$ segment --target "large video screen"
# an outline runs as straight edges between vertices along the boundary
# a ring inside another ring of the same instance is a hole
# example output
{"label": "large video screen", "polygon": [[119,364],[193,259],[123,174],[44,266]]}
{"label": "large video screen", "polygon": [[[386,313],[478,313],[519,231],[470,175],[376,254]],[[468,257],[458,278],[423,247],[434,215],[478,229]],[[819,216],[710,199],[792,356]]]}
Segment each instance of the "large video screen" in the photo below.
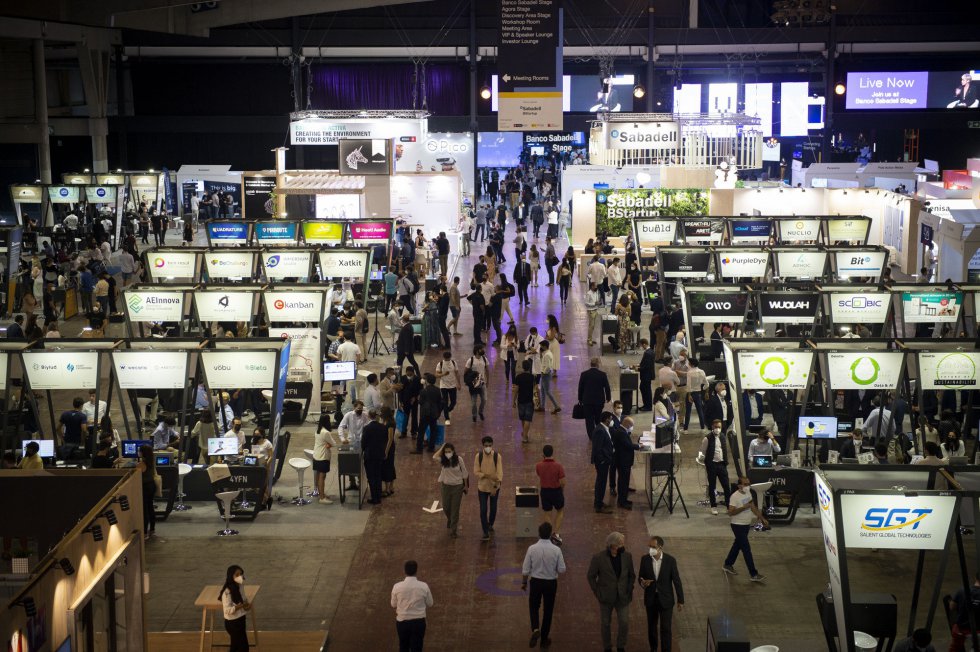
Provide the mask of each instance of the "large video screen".
{"label": "large video screen", "polygon": [[[597,75],[562,75],[563,112],[594,113],[602,111],[615,112],[632,112],[634,107],[632,94],[635,83],[634,75],[623,75],[610,77],[608,91],[604,93],[602,79]],[[491,77],[491,109],[497,112],[499,81],[497,75]]]}
{"label": "large video screen", "polygon": [[673,112],[683,114],[701,113],[701,84],[682,84],[680,89],[674,88],[674,95]]}
{"label": "large video screen", "polygon": [[510,168],[518,166],[523,145],[524,136],[522,132],[479,132],[478,136],[477,163],[478,167],[501,168]]}
{"label": "large video screen", "polygon": [[980,70],[974,70],[946,71],[870,72],[848,72],[846,87],[846,108],[860,110],[933,109],[980,109]]}
{"label": "large video screen", "polygon": [[799,136],[807,136],[809,126],[809,82],[782,82],[781,86],[780,121],[780,135],[784,137]]}
{"label": "large video screen", "polygon": [[[762,136],[768,139],[772,134],[773,102],[773,83],[746,83],[744,89],[744,111],[746,115],[759,117],[761,121]],[[779,161],[778,154],[774,160]]]}

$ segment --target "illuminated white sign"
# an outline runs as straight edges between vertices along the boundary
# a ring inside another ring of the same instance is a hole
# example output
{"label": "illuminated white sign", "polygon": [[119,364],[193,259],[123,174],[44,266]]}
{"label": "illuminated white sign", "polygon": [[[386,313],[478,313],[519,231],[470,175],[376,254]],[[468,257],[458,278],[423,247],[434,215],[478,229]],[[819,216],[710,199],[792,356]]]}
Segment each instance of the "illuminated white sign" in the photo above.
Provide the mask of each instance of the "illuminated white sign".
{"label": "illuminated white sign", "polygon": [[899,549],[912,550],[945,550],[950,526],[957,500],[955,496],[921,495],[864,495],[847,493],[840,495],[843,518],[845,546],[849,548]]}
{"label": "illuminated white sign", "polygon": [[830,385],[832,389],[875,390],[894,390],[898,384],[904,361],[904,353],[899,351],[861,351],[859,352],[831,352],[827,354]]}
{"label": "illuminated white sign", "polygon": [[276,362],[276,353],[272,351],[218,351],[207,350],[200,352],[209,387],[214,388],[231,388],[270,389],[274,386],[277,371]]}
{"label": "illuminated white sign", "polygon": [[887,316],[891,295],[886,293],[831,293],[830,298],[832,320],[837,324],[860,323],[883,324]]}
{"label": "illuminated white sign", "polygon": [[255,262],[254,253],[237,251],[218,251],[212,250],[205,253],[205,260],[206,268],[209,278],[231,278],[236,279],[252,277]]}
{"label": "illuminated white sign", "polygon": [[263,297],[270,322],[317,322],[321,320],[324,300],[324,292],[265,291]]}
{"label": "illuminated white sign", "polygon": [[367,267],[368,252],[350,252],[325,250],[319,252],[319,260],[322,278],[352,277],[363,280]]}
{"label": "illuminated white sign", "polygon": [[607,135],[607,147],[614,150],[633,149],[656,150],[677,150],[679,142],[679,131],[678,122],[625,122],[605,123],[605,128]]}
{"label": "illuminated white sign", "polygon": [[974,389],[978,388],[977,370],[980,365],[980,352],[974,351],[946,351],[944,352],[918,352],[919,381],[923,390],[931,390],[962,389],[967,388]]}
{"label": "illuminated white sign", "polygon": [[217,321],[249,321],[254,314],[254,292],[199,291],[194,293],[194,299],[199,319],[204,322]]}
{"label": "illuminated white sign", "polygon": [[649,247],[668,244],[672,244],[675,238],[676,230],[676,220],[672,219],[636,219],[634,220],[638,243],[640,247]]}
{"label": "illuminated white sign", "polygon": [[792,279],[809,279],[823,276],[826,268],[827,258],[827,251],[810,251],[798,252],[776,251],[776,258],[777,269],[781,278]]}
{"label": "illuminated white sign", "polygon": [[184,291],[127,291],[124,296],[130,321],[135,322],[177,322],[182,320],[184,312]]}
{"label": "illuminated white sign", "polygon": [[781,243],[798,242],[804,244],[810,244],[814,243],[818,240],[820,231],[820,221],[815,219],[800,219],[796,220],[776,220],[778,232],[777,234]]}
{"label": "illuminated white sign", "polygon": [[751,252],[719,252],[720,276],[724,278],[755,277],[763,277],[766,273],[769,261],[769,255],[767,251],[760,250]]}
{"label": "illuminated white sign", "polygon": [[837,276],[841,278],[862,277],[880,277],[887,260],[887,251],[878,251],[867,250],[863,251],[834,251]]}
{"label": "illuminated white sign", "polygon": [[863,218],[835,218],[828,220],[828,240],[831,244],[842,241],[847,242],[858,241],[863,244],[865,243],[868,230],[869,219]]}
{"label": "illuminated white sign", "polygon": [[763,352],[737,351],[739,366],[739,386],[743,389],[805,389],[810,374],[813,355],[813,351],[777,351]]}
{"label": "illuminated white sign", "polygon": [[98,371],[98,352],[74,351],[24,351],[23,356],[24,367],[32,390],[92,389],[96,387]]}
{"label": "illuminated white sign", "polygon": [[150,251],[147,255],[148,266],[152,280],[172,278],[184,278],[191,279],[197,277],[197,254],[192,252]]}
{"label": "illuminated white sign", "polygon": [[111,354],[118,384],[121,389],[182,389],[187,381],[187,365],[188,353],[181,351],[113,351]]}
{"label": "illuminated white sign", "polygon": [[276,252],[262,252],[262,259],[263,267],[266,277],[270,279],[299,278],[310,277],[310,251],[278,251]]}

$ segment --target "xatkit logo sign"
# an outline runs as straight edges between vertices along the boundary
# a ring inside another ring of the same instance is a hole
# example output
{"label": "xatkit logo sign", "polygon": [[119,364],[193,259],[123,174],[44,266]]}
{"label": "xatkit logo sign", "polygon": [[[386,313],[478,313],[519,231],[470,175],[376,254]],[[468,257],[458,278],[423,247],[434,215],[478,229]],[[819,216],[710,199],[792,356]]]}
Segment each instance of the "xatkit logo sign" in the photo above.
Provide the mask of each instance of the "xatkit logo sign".
{"label": "xatkit logo sign", "polygon": [[608,132],[607,145],[609,149],[677,150],[679,139],[678,122],[640,122],[634,123],[624,122],[622,123],[607,123]]}
{"label": "xatkit logo sign", "polygon": [[835,324],[858,323],[864,323],[883,324],[886,319],[891,298],[891,294],[857,293],[832,293],[830,299],[831,311],[833,320]]}
{"label": "xatkit logo sign", "polygon": [[840,497],[845,524],[845,543],[846,547],[905,549],[944,549],[956,501],[954,496],[923,495],[913,496],[890,496],[845,494]]}
{"label": "xatkit logo sign", "polygon": [[366,270],[369,251],[359,252],[352,252],[320,251],[319,258],[322,278],[343,278],[347,277],[362,278]]}

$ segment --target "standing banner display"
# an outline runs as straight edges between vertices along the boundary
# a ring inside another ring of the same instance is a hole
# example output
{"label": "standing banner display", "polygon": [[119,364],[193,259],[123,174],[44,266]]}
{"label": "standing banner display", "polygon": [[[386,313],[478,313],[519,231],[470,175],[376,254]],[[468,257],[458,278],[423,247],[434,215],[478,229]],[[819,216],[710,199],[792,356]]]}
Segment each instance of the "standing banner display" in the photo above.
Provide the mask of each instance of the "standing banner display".
{"label": "standing banner display", "polygon": [[903,315],[905,323],[955,323],[958,319],[963,303],[964,292],[902,292]]}
{"label": "standing banner display", "polygon": [[242,222],[224,222],[212,221],[206,223],[206,229],[209,245],[210,247],[244,245],[248,243],[249,235],[249,224]]}
{"label": "standing banner display", "polygon": [[[291,341],[287,339],[278,354],[276,384],[274,390],[274,397],[272,433],[271,441],[274,451],[278,451],[278,442],[281,428],[284,398],[289,369],[291,346]],[[267,489],[270,497],[274,481],[276,467],[278,460],[274,454],[269,469]]]}
{"label": "standing banner display", "polygon": [[312,386],[308,414],[317,414],[321,412],[322,361],[321,330],[317,328],[280,328],[273,332],[290,341],[289,372],[289,382],[310,382]]}
{"label": "standing banner display", "polygon": [[829,385],[832,390],[895,390],[898,386],[904,365],[905,353],[901,351],[828,351],[827,356],[827,366],[829,374]]}
{"label": "standing banner display", "polygon": [[276,359],[277,355],[275,351],[244,350],[201,350],[201,357],[209,389],[213,390],[234,388],[255,389],[270,389],[276,385]]}
{"label": "standing banner display", "polygon": [[337,245],[342,244],[344,233],[344,222],[334,222],[318,221],[316,222],[306,222],[302,224],[302,233],[305,244],[310,245]]}
{"label": "standing banner display", "polygon": [[830,304],[831,318],[834,324],[849,324],[853,323],[876,324],[882,324],[886,322],[891,303],[891,294],[886,292],[866,291],[868,292],[836,292],[830,293]]}
{"label": "standing banner display", "polygon": [[837,277],[841,278],[864,277],[872,277],[879,280],[887,263],[888,252],[884,250],[875,250],[850,249],[833,251],[833,258]]}
{"label": "standing banner display", "polygon": [[252,279],[255,271],[256,252],[252,251],[218,250],[210,250],[205,253],[205,268],[209,279]]}
{"label": "standing banner display", "polygon": [[831,245],[845,243],[857,243],[861,245],[866,245],[871,224],[871,218],[860,216],[852,216],[850,217],[838,217],[826,218],[827,236],[827,243]]}
{"label": "standing banner display", "polygon": [[762,245],[767,244],[772,233],[772,223],[770,219],[752,218],[729,218],[729,224],[731,240],[731,244],[758,244]]}
{"label": "standing banner display", "polygon": [[728,323],[735,322],[740,323],[744,320],[748,306],[748,293],[742,291],[737,287],[706,291],[697,291],[686,289],[682,296],[685,297],[685,314],[689,314],[691,323]]}
{"label": "standing banner display", "polygon": [[825,275],[827,267],[828,255],[826,251],[774,250],[775,275],[783,279],[793,279],[806,280],[818,278]]}
{"label": "standing banner display", "polygon": [[945,550],[952,521],[956,514],[957,495],[941,495],[925,492],[909,495],[882,495],[876,492],[867,494],[861,493],[843,493],[840,497],[844,529],[844,541],[847,548],[865,548],[911,550]]}
{"label": "standing banner display", "polygon": [[762,292],[759,296],[759,310],[762,323],[797,324],[813,324],[816,319],[817,311],[820,304],[820,294],[816,292]]}
{"label": "standing banner display", "polygon": [[318,252],[321,279],[344,278],[353,278],[365,281],[371,266],[371,259],[372,253],[370,249],[343,250],[337,249],[329,249]]}
{"label": "standing banner display", "polygon": [[262,293],[266,313],[270,323],[310,322],[321,323],[324,319],[323,315],[325,296],[325,290],[305,291],[289,291],[267,290]]}
{"label": "standing banner display", "polygon": [[160,291],[126,290],[124,296],[127,315],[130,322],[180,322],[183,318],[184,312],[185,290]]}
{"label": "standing banner display", "polygon": [[935,352],[919,351],[917,355],[918,365],[918,381],[922,390],[945,390],[974,389],[978,388],[977,370],[980,365],[980,351],[939,351]]}
{"label": "standing banner display", "polygon": [[290,278],[308,278],[310,275],[311,251],[307,250],[287,250],[285,251],[263,251],[261,255],[262,267],[266,277],[271,280]]}
{"label": "standing banner display", "polygon": [[710,252],[703,249],[683,248],[659,248],[657,259],[662,277],[667,278],[703,278],[708,275],[712,257]]}
{"label": "standing banner display", "polygon": [[728,249],[720,248],[716,250],[718,258],[718,269],[720,278],[760,278],[766,275],[769,263],[770,253],[762,249],[747,250],[743,249]]}
{"label": "standing banner display", "polygon": [[198,253],[191,251],[178,251],[152,250],[146,253],[147,266],[152,280],[157,281],[168,279],[188,279],[195,280],[199,279],[198,266]]}
{"label": "standing banner display", "polygon": [[774,389],[801,390],[806,388],[811,375],[814,356],[814,351],[773,351],[761,352],[740,350],[736,352],[739,371],[739,388],[744,390],[749,389],[763,390]]}
{"label": "standing banner display", "polygon": [[246,219],[268,219],[273,217],[275,210],[275,200],[272,195],[276,185],[276,177],[273,171],[268,173],[256,172],[244,172],[243,177],[243,188],[242,217]]}
{"label": "standing banner display", "polygon": [[392,221],[354,221],[350,223],[350,237],[352,245],[388,244],[392,234]]}
{"label": "standing banner display", "polygon": [[[20,263],[23,245],[23,228],[18,226],[11,229],[7,232],[7,248],[6,254],[7,269],[16,271],[20,269]],[[7,301],[6,312],[9,314],[15,313],[17,308],[18,298],[17,287],[18,277],[15,272],[14,274],[7,274],[8,279],[7,283],[6,292]],[[0,272],[0,280],[4,274]]]}
{"label": "standing banner display", "polygon": [[198,290],[193,293],[193,300],[199,322],[250,322],[256,313],[255,306],[256,291]]}
{"label": "standing banner display", "polygon": [[32,390],[96,389],[99,369],[99,352],[74,350],[68,351],[39,350],[41,351],[23,351],[22,357],[29,384]]}
{"label": "standing banner display", "polygon": [[296,246],[298,242],[298,233],[299,231],[297,222],[287,222],[277,221],[275,222],[256,222],[254,225],[254,237],[256,242],[260,245],[289,246]]}
{"label": "standing banner display", "polygon": [[816,492],[820,510],[824,547],[828,568],[830,589],[833,599],[839,641],[848,641],[848,625],[849,613],[845,606],[845,597],[843,589],[839,543],[837,528],[839,505],[839,497],[835,497],[821,471],[816,471],[814,475],[816,484]]}
{"label": "standing banner display", "polygon": [[777,218],[774,222],[776,226],[775,234],[780,244],[815,244],[819,241],[820,235],[820,219]]}
{"label": "standing banner display", "polygon": [[112,351],[111,356],[116,377],[119,388],[128,390],[145,389],[183,389],[187,383],[189,353],[184,351]]}
{"label": "standing banner display", "polygon": [[680,236],[686,244],[703,244],[708,245],[720,243],[725,233],[725,225],[723,219],[713,218],[680,218]]}
{"label": "standing banner display", "polygon": [[658,219],[642,218],[634,218],[633,223],[636,243],[640,249],[661,246],[667,246],[673,244],[676,236],[677,222],[675,218],[662,218]]}

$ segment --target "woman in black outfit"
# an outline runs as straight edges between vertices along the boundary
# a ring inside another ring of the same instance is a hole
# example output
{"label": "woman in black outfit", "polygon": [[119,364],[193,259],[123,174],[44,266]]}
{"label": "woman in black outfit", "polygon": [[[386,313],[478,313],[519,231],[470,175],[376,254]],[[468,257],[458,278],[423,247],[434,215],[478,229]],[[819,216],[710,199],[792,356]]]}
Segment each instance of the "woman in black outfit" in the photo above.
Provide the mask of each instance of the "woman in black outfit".
{"label": "woman in black outfit", "polygon": [[155,462],[152,446],[144,444],[139,449],[139,459],[137,467],[141,473],[142,485],[144,534],[147,539],[154,535],[156,518],[154,508],[154,498],[156,491],[156,477]]}
{"label": "woman in black outfit", "polygon": [[250,648],[247,636],[246,621],[246,612],[251,609],[251,605],[244,596],[244,571],[240,566],[232,565],[227,568],[225,581],[218,596],[222,603],[225,628],[230,638],[230,652],[247,652]]}

